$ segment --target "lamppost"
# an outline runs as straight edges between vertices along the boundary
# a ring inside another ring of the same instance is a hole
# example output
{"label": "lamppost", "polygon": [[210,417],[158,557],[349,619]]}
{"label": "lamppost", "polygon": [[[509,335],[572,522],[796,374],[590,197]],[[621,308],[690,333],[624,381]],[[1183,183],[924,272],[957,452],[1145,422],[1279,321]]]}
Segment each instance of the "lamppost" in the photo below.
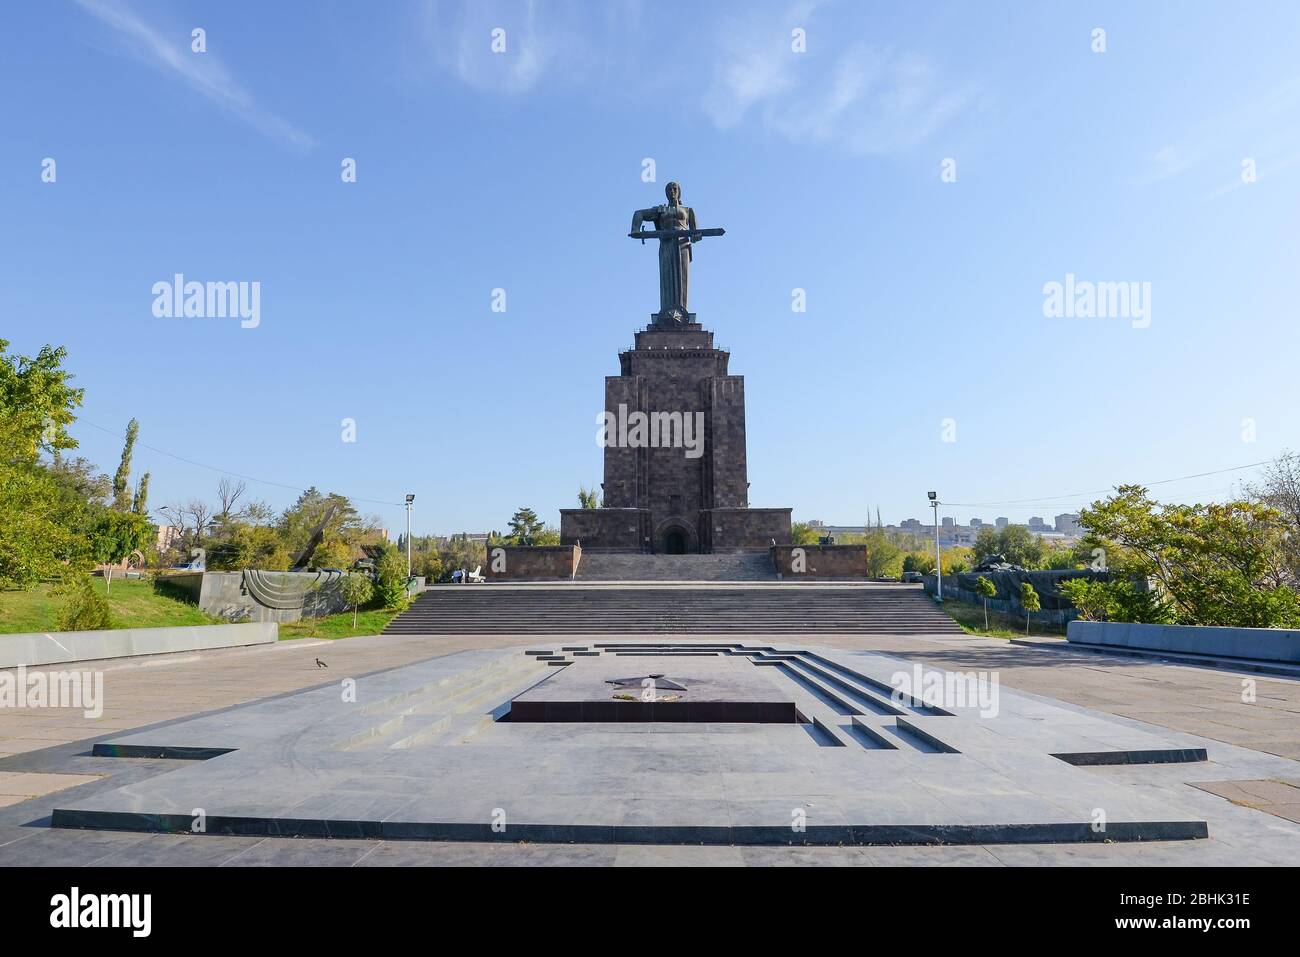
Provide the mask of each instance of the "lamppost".
{"label": "lamppost", "polygon": [[929,491],[928,496],[934,512],[934,526],[936,561],[936,598],[938,602],[943,602],[942,589],[942,574],[941,555],[939,541],[939,522],[937,492]]}
{"label": "lamppost", "polygon": [[406,511],[406,535],[407,557],[407,578],[409,583],[411,576],[412,567],[411,548],[411,511],[413,502],[415,498],[415,494],[407,494],[405,497]]}

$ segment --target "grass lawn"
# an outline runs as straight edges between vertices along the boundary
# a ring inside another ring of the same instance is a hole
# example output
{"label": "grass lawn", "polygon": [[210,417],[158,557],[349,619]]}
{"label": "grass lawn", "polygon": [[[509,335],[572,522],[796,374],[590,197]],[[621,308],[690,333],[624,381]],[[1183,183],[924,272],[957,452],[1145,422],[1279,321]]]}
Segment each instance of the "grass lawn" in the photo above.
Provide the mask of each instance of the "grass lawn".
{"label": "grass lawn", "polygon": [[357,615],[357,624],[353,626],[353,612],[348,612],[295,622],[280,623],[279,628],[280,640],[303,638],[337,639],[358,636],[379,634],[390,620],[403,609],[378,609],[361,612]]}
{"label": "grass lawn", "polygon": [[[973,603],[946,598],[940,607],[968,634],[990,637],[1009,638],[1026,637],[1024,617],[1002,613],[990,608],[988,615],[989,629],[985,631],[983,603]],[[1065,627],[1032,623],[1029,630],[1029,637],[1051,637],[1064,638],[1066,631]]]}
{"label": "grass lawn", "polygon": [[[220,621],[204,614],[194,605],[156,594],[150,582],[134,579],[115,579],[107,596],[112,616],[112,628],[153,627],[212,624]],[[53,586],[44,584],[30,591],[0,591],[0,633],[45,632],[56,631],[60,598],[53,594]],[[106,582],[101,578],[94,578],[94,588],[101,594],[105,594]]]}

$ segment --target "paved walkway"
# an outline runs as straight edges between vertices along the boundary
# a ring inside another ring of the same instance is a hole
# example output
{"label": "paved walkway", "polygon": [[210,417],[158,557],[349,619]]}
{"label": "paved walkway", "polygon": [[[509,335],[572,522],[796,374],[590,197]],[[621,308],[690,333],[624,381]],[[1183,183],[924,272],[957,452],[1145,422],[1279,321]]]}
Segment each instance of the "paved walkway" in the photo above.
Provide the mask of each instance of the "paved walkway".
{"label": "paved walkway", "polygon": [[[89,757],[87,739],[299,690],[466,649],[517,646],[518,637],[374,636],[337,641],[295,640],[262,647],[97,663],[104,674],[104,709],[101,717],[89,720],[77,709],[0,709],[0,865],[67,864],[319,864],[362,865],[420,863],[542,864],[548,863],[659,864],[1192,864],[1243,863],[1242,848],[1214,840],[1137,845],[1066,845],[924,848],[741,848],[436,844],[366,841],[320,841],[50,830],[44,820],[66,790],[150,776],[168,768],[167,763]],[[842,649],[880,651],[946,669],[997,671],[1002,685],[1274,755],[1300,760],[1300,681],[1093,653],[1041,649],[974,637],[825,636],[808,642]],[[1232,804],[1233,815],[1266,815],[1264,810]],[[1243,701],[1243,689],[1253,688],[1254,701]],[[95,670],[95,663],[82,663],[78,670]],[[1227,800],[1206,791],[1204,800]],[[1296,826],[1270,815],[1282,827]]]}

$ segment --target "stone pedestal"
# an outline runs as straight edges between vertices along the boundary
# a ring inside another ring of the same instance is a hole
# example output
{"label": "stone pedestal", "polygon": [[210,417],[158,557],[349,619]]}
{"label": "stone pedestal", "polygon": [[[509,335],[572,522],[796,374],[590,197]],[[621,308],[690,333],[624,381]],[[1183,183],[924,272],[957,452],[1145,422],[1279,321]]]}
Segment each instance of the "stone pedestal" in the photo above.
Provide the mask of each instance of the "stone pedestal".
{"label": "stone pedestal", "polygon": [[774,539],[780,545],[790,543],[790,509],[750,509],[748,500],[743,377],[728,374],[729,353],[715,347],[712,334],[694,321],[665,326],[654,323],[636,334],[634,347],[620,354],[620,375],[605,377],[605,407],[611,438],[604,450],[603,508],[561,510],[561,537],[563,544],[581,543],[585,549],[684,553],[766,549]]}

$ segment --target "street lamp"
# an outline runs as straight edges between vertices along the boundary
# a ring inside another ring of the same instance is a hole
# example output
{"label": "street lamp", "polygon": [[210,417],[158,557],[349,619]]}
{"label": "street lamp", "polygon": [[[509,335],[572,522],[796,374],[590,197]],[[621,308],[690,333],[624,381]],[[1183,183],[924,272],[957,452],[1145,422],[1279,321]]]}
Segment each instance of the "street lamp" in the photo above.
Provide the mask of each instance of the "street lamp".
{"label": "street lamp", "polygon": [[407,573],[408,583],[411,576],[412,567],[411,550],[411,511],[413,502],[415,498],[415,494],[408,494],[405,496],[406,512],[406,534],[407,556]]}
{"label": "street lamp", "polygon": [[939,522],[937,492],[929,491],[928,496],[934,512],[934,526],[936,561],[936,600],[942,603],[942,573],[941,556],[939,542]]}

